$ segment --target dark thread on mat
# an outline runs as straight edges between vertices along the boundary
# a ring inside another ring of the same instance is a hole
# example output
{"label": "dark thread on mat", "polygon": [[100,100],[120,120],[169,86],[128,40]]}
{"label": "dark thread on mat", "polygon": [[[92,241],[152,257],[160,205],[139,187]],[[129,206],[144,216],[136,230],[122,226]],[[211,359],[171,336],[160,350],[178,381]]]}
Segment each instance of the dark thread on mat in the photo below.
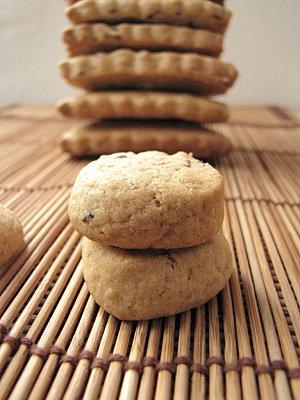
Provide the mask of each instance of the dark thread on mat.
{"label": "dark thread on mat", "polygon": [[124,366],[124,371],[133,370],[140,374],[143,372],[143,366],[141,362],[137,361],[127,361]]}
{"label": "dark thread on mat", "polygon": [[33,345],[30,350],[30,353],[33,355],[39,356],[44,361],[46,361],[49,354],[49,350],[48,349],[44,349],[36,345]]}
{"label": "dark thread on mat", "polygon": [[273,114],[274,114],[282,120],[288,121],[295,122],[293,118],[283,109],[280,107],[273,105],[269,106],[266,108],[273,112]]}
{"label": "dark thread on mat", "polygon": [[206,363],[207,368],[208,368],[213,365],[218,365],[223,368],[224,366],[224,361],[222,357],[218,356],[213,356],[209,357]]}
{"label": "dark thread on mat", "polygon": [[240,369],[239,366],[238,362],[233,362],[235,363],[230,363],[224,364],[223,369],[224,373],[231,372],[239,372]]}
{"label": "dark thread on mat", "polygon": [[109,364],[108,360],[100,357],[96,357],[93,361],[91,365],[91,369],[96,368],[100,368],[105,371],[107,371],[109,366]]}
{"label": "dark thread on mat", "polygon": [[120,354],[116,353],[113,353],[108,356],[108,361],[111,362],[119,362],[123,364],[127,361],[127,358],[124,356]]}
{"label": "dark thread on mat", "polygon": [[33,343],[32,339],[29,338],[25,336],[24,336],[20,338],[20,343],[28,347],[30,347],[34,344]]}
{"label": "dark thread on mat", "polygon": [[142,362],[144,367],[156,367],[156,366],[158,362],[157,358],[153,356],[146,356],[144,357]]}
{"label": "dark thread on mat", "polygon": [[255,372],[257,375],[264,374],[273,374],[273,372],[274,372],[270,366],[266,365],[260,365],[256,367]]}
{"label": "dark thread on mat", "polygon": [[299,379],[300,377],[300,368],[292,368],[288,370],[288,377],[291,379]]}
{"label": "dark thread on mat", "polygon": [[54,345],[50,347],[49,352],[50,354],[54,354],[60,356],[64,354],[65,353],[64,349],[63,349],[60,347],[56,345]]}
{"label": "dark thread on mat", "polygon": [[68,363],[74,368],[76,367],[78,362],[78,358],[74,356],[67,354],[65,354],[65,355],[61,357],[60,361],[61,365],[63,363]]}
{"label": "dark thread on mat", "polygon": [[181,365],[183,365],[190,366],[191,362],[191,360],[189,356],[176,356],[173,361],[176,366]]}
{"label": "dark thread on mat", "polygon": [[257,202],[257,203],[264,202],[268,204],[272,204],[276,206],[278,205],[283,206],[287,205],[290,206],[299,206],[299,203],[297,202],[281,201],[275,201],[271,199],[261,198],[257,198],[253,197],[249,198],[243,198],[240,196],[231,196],[233,197],[226,196],[225,199],[225,201],[236,201],[238,200],[242,202],[242,203]]}
{"label": "dark thread on mat", "polygon": [[13,351],[15,352],[18,348],[19,344],[19,339],[15,337],[8,334],[3,338],[3,343],[7,343],[11,346]]}
{"label": "dark thread on mat", "polygon": [[[37,355],[45,362],[50,354],[55,354],[61,356],[60,363],[69,363],[75,368],[79,360],[84,359],[92,362],[91,369],[96,368],[101,368],[106,372],[111,362],[118,362],[122,364],[124,371],[131,370],[136,370],[139,374],[143,372],[144,367],[151,367],[155,368],[157,372],[162,371],[168,371],[175,374],[177,365],[183,365],[190,366],[190,373],[201,373],[208,376],[209,368],[213,365],[219,365],[224,373],[233,371],[239,373],[243,367],[249,367],[254,368],[257,375],[264,374],[268,374],[273,375],[277,370],[281,370],[285,371],[290,379],[300,379],[300,367],[290,368],[284,360],[274,360],[270,361],[270,365],[257,365],[255,361],[250,357],[244,357],[232,363],[226,363],[222,357],[218,356],[213,356],[209,357],[205,364],[192,362],[190,356],[175,356],[172,362],[159,362],[155,356],[145,356],[142,361],[128,360],[127,357],[117,353],[110,354],[107,358],[95,357],[94,353],[88,350],[82,350],[77,357],[68,354],[62,355],[66,352],[60,347],[55,344],[48,349],[42,348],[34,344],[31,338],[23,336],[20,339],[11,335],[7,334],[2,339],[2,343],[8,343],[15,352],[18,348],[19,344],[23,344],[29,348],[32,355]],[[0,334],[8,331],[6,325],[0,324]]]}
{"label": "dark thread on mat", "polygon": [[92,361],[95,357],[94,353],[88,350],[82,350],[79,355],[78,358],[80,360],[85,360]]}
{"label": "dark thread on mat", "polygon": [[271,368],[275,370],[281,369],[286,370],[287,370],[287,366],[285,362],[282,360],[274,360],[270,362]]}
{"label": "dark thread on mat", "polygon": [[174,373],[176,369],[176,366],[171,362],[159,362],[156,366],[156,371],[160,372],[161,371],[169,371],[170,373]]}
{"label": "dark thread on mat", "polygon": [[193,373],[195,372],[200,373],[206,375],[207,375],[208,371],[207,367],[206,366],[206,365],[199,363],[193,363],[191,366],[190,370],[192,374]]}
{"label": "dark thread on mat", "polygon": [[255,361],[251,358],[249,357],[245,357],[238,360],[238,368],[240,371],[242,367],[244,367],[248,366],[254,368],[256,365]]}

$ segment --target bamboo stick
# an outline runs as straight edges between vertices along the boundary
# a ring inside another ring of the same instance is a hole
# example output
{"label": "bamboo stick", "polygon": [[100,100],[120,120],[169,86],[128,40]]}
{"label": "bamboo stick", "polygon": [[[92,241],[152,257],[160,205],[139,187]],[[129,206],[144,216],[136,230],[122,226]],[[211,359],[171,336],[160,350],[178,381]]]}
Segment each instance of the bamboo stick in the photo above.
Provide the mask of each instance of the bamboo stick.
{"label": "bamboo stick", "polygon": [[[138,400],[148,400],[153,399],[155,384],[156,373],[155,368],[155,361],[152,365],[145,365],[143,371],[138,394]],[[147,360],[157,360],[160,344],[161,339],[162,323],[162,319],[156,319],[151,321],[151,325],[146,354]]]}
{"label": "bamboo stick", "polygon": [[[178,349],[177,356],[180,362],[180,357],[190,357],[190,345],[191,323],[191,311],[186,312],[181,314],[179,337]],[[181,400],[188,399],[189,389],[189,364],[179,363],[176,368],[176,372],[174,389],[174,393],[173,400]]]}
{"label": "bamboo stick", "polygon": [[[112,349],[114,343],[118,325],[118,321],[110,315],[107,321],[106,325],[98,350],[97,355],[97,359],[107,360],[108,356]],[[99,366],[93,366],[90,375],[83,398],[83,400],[94,400],[99,398],[103,383],[105,372],[104,368]]]}
{"label": "bamboo stick", "polygon": [[[170,317],[165,319],[163,338],[161,353],[160,362],[163,363],[172,363],[173,359],[174,336],[175,328],[175,317]],[[155,395],[155,400],[167,400],[171,398],[172,394],[172,373],[168,370],[162,370],[158,372],[158,374]]]}
{"label": "bamboo stick", "polygon": [[[148,321],[140,321],[137,325],[135,332],[131,349],[128,360],[128,366],[130,366],[129,362],[130,363],[134,363],[141,364],[144,353],[144,349],[148,330]],[[129,368],[125,373],[119,397],[120,400],[132,400],[136,399],[138,389],[139,379],[140,378],[138,370],[133,369]]]}
{"label": "bamboo stick", "polygon": [[[100,398],[102,400],[109,399],[113,400],[117,399],[122,378],[123,365],[121,361],[112,361],[109,366],[109,368],[104,382],[103,387]],[[132,330],[132,322],[127,322],[123,321],[120,326],[119,332],[114,349],[114,354],[117,354],[124,358],[127,354],[129,342]]]}

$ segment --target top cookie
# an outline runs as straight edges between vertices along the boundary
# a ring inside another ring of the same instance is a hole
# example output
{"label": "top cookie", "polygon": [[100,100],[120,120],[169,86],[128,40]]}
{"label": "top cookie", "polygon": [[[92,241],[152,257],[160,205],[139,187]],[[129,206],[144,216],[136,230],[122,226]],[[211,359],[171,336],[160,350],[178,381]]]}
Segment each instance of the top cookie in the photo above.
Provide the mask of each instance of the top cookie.
{"label": "top cookie", "polygon": [[179,152],[171,156],[154,150],[142,153],[117,153],[107,156],[102,156],[96,161],[89,164],[79,173],[72,190],[69,205],[70,220],[77,231],[92,240],[106,245],[132,249],[153,248],[161,248],[165,249],[189,247],[210,241],[213,236],[220,230],[223,218],[223,180],[221,174],[208,164],[200,162],[184,152]]}
{"label": "top cookie", "polygon": [[184,25],[199,28],[204,28],[215,32],[219,32],[223,33],[227,27],[231,16],[231,12],[223,7],[210,1],[202,0],[106,0],[81,0],[67,8],[66,13],[70,20],[75,24],[85,22],[109,22],[107,23],[130,22],[165,23],[177,25]]}

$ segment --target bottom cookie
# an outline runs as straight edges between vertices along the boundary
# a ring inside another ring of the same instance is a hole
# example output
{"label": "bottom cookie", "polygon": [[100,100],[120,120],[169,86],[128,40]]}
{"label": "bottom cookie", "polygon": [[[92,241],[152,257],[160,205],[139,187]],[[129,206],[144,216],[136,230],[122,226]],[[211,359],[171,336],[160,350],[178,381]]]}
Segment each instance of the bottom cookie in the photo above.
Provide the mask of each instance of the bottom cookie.
{"label": "bottom cookie", "polygon": [[231,141],[221,134],[191,123],[183,123],[176,121],[152,121],[147,122],[137,121],[102,121],[100,122],[75,128],[64,133],[60,140],[60,144],[63,150],[76,157],[82,157],[99,156],[103,154],[110,154],[116,152],[125,152],[129,151],[140,152],[151,150],[156,150],[165,152],[171,154],[179,151],[183,151],[188,153],[192,152],[195,157],[200,158],[205,158],[218,157],[227,154],[232,148]]}
{"label": "bottom cookie", "polygon": [[219,232],[210,242],[202,245],[184,249],[160,250],[127,250],[103,246],[86,238],[83,241],[82,257],[83,263],[83,274],[88,288],[95,301],[107,311],[119,319],[130,320],[141,320],[176,314],[198,306],[208,301],[220,291],[226,284],[232,272],[232,261],[230,249],[224,236]]}

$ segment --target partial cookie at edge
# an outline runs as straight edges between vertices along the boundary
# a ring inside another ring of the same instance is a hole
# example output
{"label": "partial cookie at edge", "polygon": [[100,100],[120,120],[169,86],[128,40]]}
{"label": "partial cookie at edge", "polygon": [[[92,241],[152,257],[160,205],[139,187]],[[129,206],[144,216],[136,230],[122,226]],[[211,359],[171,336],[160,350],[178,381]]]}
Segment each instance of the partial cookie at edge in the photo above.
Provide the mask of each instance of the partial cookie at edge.
{"label": "partial cookie at edge", "polygon": [[13,212],[8,209],[0,204],[0,275],[5,271],[8,262],[21,251],[24,243],[23,240],[23,230],[22,226],[20,222]]}

